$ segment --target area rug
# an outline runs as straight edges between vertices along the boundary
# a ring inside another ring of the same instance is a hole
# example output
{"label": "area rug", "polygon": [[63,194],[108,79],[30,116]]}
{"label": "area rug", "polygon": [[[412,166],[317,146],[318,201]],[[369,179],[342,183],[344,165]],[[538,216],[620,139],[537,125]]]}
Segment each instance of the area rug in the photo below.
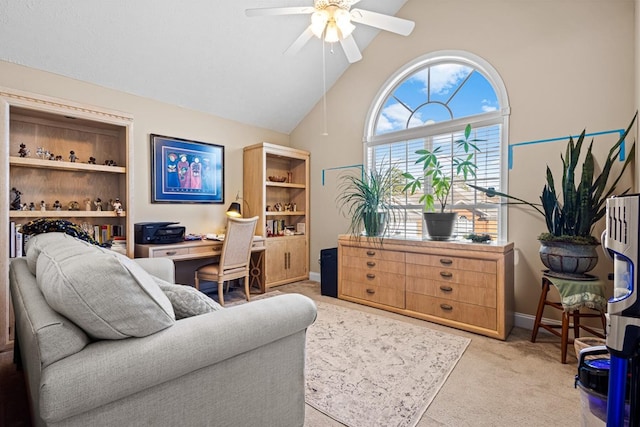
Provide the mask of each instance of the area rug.
{"label": "area rug", "polygon": [[425,327],[327,303],[316,301],[318,308],[318,316],[314,324],[309,327],[307,335],[306,380],[306,403],[334,419],[350,427],[396,426],[411,427],[416,425],[458,362],[471,340]]}

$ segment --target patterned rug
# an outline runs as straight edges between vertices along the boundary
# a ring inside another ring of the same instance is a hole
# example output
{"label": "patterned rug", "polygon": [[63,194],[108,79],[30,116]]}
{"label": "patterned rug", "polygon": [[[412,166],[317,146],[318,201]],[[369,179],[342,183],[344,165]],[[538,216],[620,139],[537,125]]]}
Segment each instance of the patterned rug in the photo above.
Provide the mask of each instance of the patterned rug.
{"label": "patterned rug", "polygon": [[308,330],[307,339],[306,378],[306,403],[336,420],[350,427],[396,426],[411,427],[416,425],[452,371],[471,340],[409,323],[317,301],[318,317]]}

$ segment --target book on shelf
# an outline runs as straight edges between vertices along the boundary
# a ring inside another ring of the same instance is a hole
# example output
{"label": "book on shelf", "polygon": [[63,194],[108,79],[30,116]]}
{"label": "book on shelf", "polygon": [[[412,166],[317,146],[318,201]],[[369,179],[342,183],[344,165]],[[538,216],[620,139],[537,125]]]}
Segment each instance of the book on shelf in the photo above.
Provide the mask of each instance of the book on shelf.
{"label": "book on shelf", "polygon": [[20,230],[22,225],[20,224],[16,224],[14,220],[10,222],[9,237],[9,258],[22,257],[24,254],[24,243],[23,235]]}

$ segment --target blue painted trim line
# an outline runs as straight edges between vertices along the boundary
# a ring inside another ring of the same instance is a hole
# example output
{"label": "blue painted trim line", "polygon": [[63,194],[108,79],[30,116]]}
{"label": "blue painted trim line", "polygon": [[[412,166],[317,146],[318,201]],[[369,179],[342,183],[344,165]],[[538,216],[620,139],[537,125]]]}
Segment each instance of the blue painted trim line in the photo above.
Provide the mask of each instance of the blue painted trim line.
{"label": "blue painted trim line", "polygon": [[324,186],[325,182],[325,171],[335,170],[353,168],[360,168],[361,170],[362,177],[364,180],[364,165],[362,164],[355,164],[357,165],[352,165],[337,167],[325,169],[322,170],[322,186]]}
{"label": "blue painted trim line", "polygon": [[[523,142],[518,143],[509,145],[508,150],[508,168],[509,170],[513,169],[513,150],[515,147],[534,144],[559,141],[568,140],[568,136],[563,137]],[[624,129],[618,129],[616,130],[612,130],[593,133],[585,134],[585,137],[594,137],[596,136],[614,133],[618,133],[621,138],[624,133]],[[623,141],[621,145],[621,149],[619,157],[620,162],[625,160],[625,141]],[[579,135],[574,135],[573,138],[575,139],[579,137]]]}

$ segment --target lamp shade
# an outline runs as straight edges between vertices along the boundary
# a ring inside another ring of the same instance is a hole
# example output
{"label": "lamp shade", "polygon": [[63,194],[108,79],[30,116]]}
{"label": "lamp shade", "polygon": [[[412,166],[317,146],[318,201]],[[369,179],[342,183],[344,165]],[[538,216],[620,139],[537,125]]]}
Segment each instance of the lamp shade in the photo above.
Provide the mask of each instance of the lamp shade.
{"label": "lamp shade", "polygon": [[230,217],[240,217],[242,216],[240,203],[236,202],[232,202],[226,212],[226,215]]}

